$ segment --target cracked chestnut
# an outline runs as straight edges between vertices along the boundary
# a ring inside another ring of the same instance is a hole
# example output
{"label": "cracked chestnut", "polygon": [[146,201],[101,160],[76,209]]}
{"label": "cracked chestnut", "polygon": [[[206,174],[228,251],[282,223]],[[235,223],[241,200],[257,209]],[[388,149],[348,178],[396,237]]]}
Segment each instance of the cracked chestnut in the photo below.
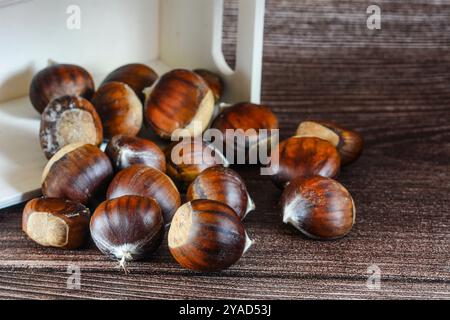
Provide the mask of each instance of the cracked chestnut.
{"label": "cracked chestnut", "polygon": [[177,69],[169,72],[162,76],[155,85],[148,97],[145,108],[145,118],[147,122],[153,129],[156,134],[165,139],[170,139],[173,135],[177,137],[190,137],[200,135],[209,125],[214,112],[215,101],[213,93],[205,81],[198,75],[191,71],[181,69]]}
{"label": "cracked chestnut", "polygon": [[207,169],[200,173],[199,175],[192,183],[189,187],[186,196],[188,202],[197,199],[206,199],[219,201],[231,207],[242,220],[251,211],[255,209],[254,203],[248,193],[245,183],[238,173],[231,169],[220,166],[216,166]]}
{"label": "cracked chestnut", "polygon": [[66,146],[57,152],[49,161],[44,169],[42,176],[42,192],[45,197],[66,199],[86,204],[103,194],[113,175],[113,168],[109,159],[98,147],[88,144],[82,144],[79,143]]}
{"label": "cracked chestnut", "polygon": [[280,143],[274,151],[271,158],[270,175],[271,179],[279,188],[283,188],[292,180],[298,177],[305,177],[317,175],[333,178],[337,176],[340,170],[340,157],[338,152],[334,146],[329,142],[315,137],[292,137]]}
{"label": "cracked chestnut", "polygon": [[81,247],[86,241],[89,234],[89,226],[90,214],[89,209],[79,203],[67,200],[52,198],[39,198],[31,200],[27,203],[23,211],[22,222],[22,229],[27,234],[30,239],[43,246],[59,248],[72,250]]}
{"label": "cracked chestnut", "polygon": [[92,237],[98,249],[106,255],[112,258],[120,261],[120,265],[127,273],[126,263],[131,261],[140,260],[150,256],[161,244],[165,231],[162,214],[159,206],[153,199],[139,196],[124,196],[119,198],[106,201],[99,205],[92,217],[90,224],[90,229]]}
{"label": "cracked chestnut", "polygon": [[318,176],[296,179],[287,186],[282,195],[281,200],[283,218],[283,222],[291,225],[308,237],[315,239],[326,240],[331,240],[343,237],[350,232],[355,222],[356,214],[354,202],[348,190],[338,182],[332,179]]}
{"label": "cracked chestnut", "polygon": [[152,198],[158,203],[162,211],[164,219],[166,225],[170,224],[173,216],[181,204],[181,196],[176,186],[168,176],[162,172],[154,168],[143,165],[134,165],[121,171],[115,176],[108,188],[107,193],[107,199],[112,199],[127,195],[134,195]]}
{"label": "cracked chestnut", "polygon": [[161,150],[156,144],[149,140],[137,137],[122,135],[117,135],[112,138],[107,145],[105,152],[109,157],[116,171],[122,170],[136,164],[141,164],[153,167],[163,172],[166,170],[166,161],[164,153]]}
{"label": "cracked chestnut", "polygon": [[44,152],[45,156],[49,159],[64,146],[75,143],[82,143],[96,145],[100,145],[103,140],[103,128],[100,118],[92,104],[84,98],[72,96],[65,96],[52,100],[41,115],[40,132],[40,139],[41,147]]}
{"label": "cracked chestnut", "polygon": [[185,204],[178,209],[173,219],[168,235],[168,241],[170,252],[175,259],[182,267],[193,270],[210,272],[223,270],[228,268],[237,262],[251,245],[251,241],[246,234],[244,227],[240,219],[234,211],[228,206],[220,202],[209,200],[195,200]]}
{"label": "cracked chestnut", "polygon": [[360,156],[363,150],[363,146],[364,144],[362,136],[358,133],[349,129],[343,127],[331,121],[317,121],[311,120],[302,122],[297,129],[296,136],[311,136],[320,138],[328,141],[336,147],[340,155],[342,165],[348,165],[356,161]]}
{"label": "cracked chestnut", "polygon": [[32,79],[30,87],[30,100],[35,109],[40,113],[42,113],[48,104],[53,100],[60,97],[68,95],[75,96],[80,96],[90,100],[94,94],[95,88],[94,82],[90,73],[80,66],[68,64],[56,64],[46,68],[37,73]]}

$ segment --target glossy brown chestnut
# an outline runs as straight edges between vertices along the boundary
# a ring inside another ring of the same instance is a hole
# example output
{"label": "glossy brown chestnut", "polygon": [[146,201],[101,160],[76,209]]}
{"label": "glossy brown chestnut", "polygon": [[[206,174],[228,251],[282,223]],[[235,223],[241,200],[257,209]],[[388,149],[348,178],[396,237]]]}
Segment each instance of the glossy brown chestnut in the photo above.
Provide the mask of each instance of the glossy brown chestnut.
{"label": "glossy brown chestnut", "polygon": [[329,240],[340,238],[348,234],[354,225],[356,214],[354,203],[350,193],[338,182],[333,179],[317,176],[306,178],[299,178],[292,181],[286,188],[283,193],[281,200],[284,223],[290,224],[307,236],[314,239]]}
{"label": "glossy brown chestnut", "polygon": [[[227,130],[243,130],[245,141],[243,145],[234,144],[233,147],[239,152],[247,151],[252,148],[262,143],[270,143],[271,131],[269,130],[278,129],[278,120],[274,113],[266,106],[249,103],[240,103],[224,109],[213,122],[212,128],[217,129],[226,137]],[[260,130],[268,130],[266,138],[260,135]]]}
{"label": "glossy brown chestnut", "polygon": [[100,118],[92,104],[84,98],[72,96],[65,96],[52,100],[41,115],[40,134],[40,139],[41,147],[45,154],[45,156],[49,159],[58,151],[65,146],[74,143],[82,143],[96,145],[100,145],[103,140],[103,128]]}
{"label": "glossy brown chestnut", "polygon": [[196,74],[200,75],[207,84],[212,91],[213,92],[216,103],[221,99],[223,94],[224,88],[224,83],[222,78],[217,74],[205,69],[195,69],[197,70],[193,70]]}
{"label": "glossy brown chestnut", "polygon": [[143,107],[138,97],[132,89],[126,84],[118,82],[108,82],[100,87],[93,97],[92,102],[100,116],[103,126],[105,138],[109,139],[114,136],[122,134],[132,136],[136,136],[142,127],[143,117]]}
{"label": "glossy brown chestnut", "polygon": [[218,165],[229,166],[228,162],[221,152],[212,145],[197,139],[182,139],[180,142],[172,144],[166,149],[165,153],[167,161],[167,174],[183,189],[187,188],[192,181],[205,169]]}
{"label": "glossy brown chestnut", "polygon": [[77,249],[85,243],[89,234],[89,227],[90,213],[88,208],[78,203],[67,200],[51,198],[38,198],[28,202],[24,208],[22,220],[22,230],[34,241],[43,246],[53,247],[65,249]]}
{"label": "glossy brown chestnut", "polygon": [[301,122],[297,130],[296,135],[301,137],[310,136],[317,137],[328,141],[336,147],[340,155],[342,165],[347,165],[352,163],[358,159],[362,153],[364,144],[362,136],[356,132],[338,125],[336,123],[329,121],[319,121],[312,120]]}
{"label": "glossy brown chestnut", "polygon": [[67,95],[80,96],[90,100],[95,90],[94,82],[91,75],[83,68],[79,66],[67,64],[56,64],[42,70],[33,77],[30,88],[30,100],[35,109],[40,113],[42,113],[48,104],[54,99]]}
{"label": "glossy brown chestnut", "polygon": [[[280,188],[284,188],[290,181],[298,177],[305,177],[317,175],[334,178],[338,175],[340,168],[340,157],[335,147],[327,141],[314,137],[292,137],[280,143],[272,155],[270,172],[272,181]],[[276,163],[276,157],[278,157],[278,166],[272,164]]]}
{"label": "glossy brown chestnut", "polygon": [[146,139],[131,136],[117,135],[110,140],[106,148],[105,152],[109,157],[116,171],[122,170],[136,164],[141,164],[153,167],[163,172],[166,170],[166,161],[164,153],[161,150],[155,143]]}
{"label": "glossy brown chestnut", "polygon": [[234,211],[228,206],[220,202],[209,200],[195,200],[185,204],[177,210],[168,234],[168,238],[169,248],[172,255],[179,264],[185,268],[197,271],[218,271],[226,269],[237,262],[251,245],[251,241],[247,236],[243,225],[240,219]]}
{"label": "glossy brown chestnut", "polygon": [[100,196],[105,190],[113,175],[113,168],[109,159],[98,147],[88,144],[78,144],[80,143],[66,146],[56,153],[47,164],[42,175],[42,191],[44,196],[52,198],[59,198],[66,199],[86,204],[95,198]]}
{"label": "glossy brown chestnut", "polygon": [[143,64],[133,63],[135,64],[128,64],[118,68],[109,74],[103,82],[102,85],[111,82],[121,82],[126,84],[133,89],[143,104],[145,100],[145,96],[143,92],[145,88],[151,87],[155,83],[158,78],[157,73],[151,68]]}
{"label": "glossy brown chestnut", "polygon": [[186,196],[188,202],[197,199],[206,199],[219,201],[231,207],[242,220],[250,211],[255,209],[254,203],[249,195],[243,179],[234,170],[220,166],[216,166],[207,169],[200,173],[199,175],[192,183],[189,187]]}
{"label": "glossy brown chestnut", "polygon": [[162,241],[165,231],[162,214],[159,206],[153,199],[139,196],[124,196],[119,198],[103,202],[95,211],[90,222],[90,228],[92,237],[96,245],[100,251],[114,259],[118,259],[122,268],[127,272],[125,265],[128,261],[140,260],[149,256],[159,247]]}
{"label": "glossy brown chestnut", "polygon": [[[210,122],[214,112],[214,96],[211,90],[203,79],[195,73],[187,70],[177,69],[163,75],[154,87],[150,94],[145,107],[145,117],[148,124],[152,127],[156,134],[165,139],[170,139],[174,133],[175,137],[191,136],[198,136],[206,129]],[[196,131],[196,125],[200,127]],[[179,132],[182,128],[184,132]]]}
{"label": "glossy brown chestnut", "polygon": [[135,195],[152,198],[156,201],[161,208],[166,225],[170,224],[173,216],[178,208],[181,204],[181,198],[177,188],[170,178],[162,172],[154,168],[143,165],[134,165],[119,172],[112,181],[107,192],[107,199],[112,199],[127,195]]}

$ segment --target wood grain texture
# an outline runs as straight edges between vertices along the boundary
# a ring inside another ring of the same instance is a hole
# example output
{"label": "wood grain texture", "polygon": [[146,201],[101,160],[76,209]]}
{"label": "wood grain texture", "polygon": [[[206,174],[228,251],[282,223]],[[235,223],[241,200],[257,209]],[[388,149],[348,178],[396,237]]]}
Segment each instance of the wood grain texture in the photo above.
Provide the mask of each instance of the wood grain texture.
{"label": "wood grain texture", "polygon": [[[283,138],[294,133],[299,121],[310,118],[332,120],[361,132],[366,140],[366,149],[358,162],[342,171],[339,179],[353,195],[357,209],[356,226],[347,238],[332,242],[318,242],[305,239],[290,227],[282,225],[277,203],[281,193],[266,177],[259,176],[258,168],[245,167],[239,169],[258,208],[244,220],[249,233],[255,240],[255,245],[239,263],[227,271],[217,274],[197,274],[181,269],[171,257],[165,242],[151,261],[130,265],[132,275],[125,276],[91,244],[86,250],[65,252],[40,247],[29,241],[20,230],[20,206],[0,212],[0,298],[124,298],[128,299],[149,298],[187,299],[206,298],[338,298],[375,298],[450,298],[450,207],[448,203],[450,189],[450,0],[375,1],[383,10],[382,31],[369,31],[366,27],[366,7],[373,2],[358,0],[281,1],[267,0],[263,85],[263,102],[272,107],[279,118]],[[229,60],[233,61],[236,4],[232,1],[227,9],[225,35],[225,50]],[[82,286],[80,291],[66,289],[67,265],[80,265]],[[381,290],[373,291],[366,288],[367,268],[374,263],[381,269]]]}

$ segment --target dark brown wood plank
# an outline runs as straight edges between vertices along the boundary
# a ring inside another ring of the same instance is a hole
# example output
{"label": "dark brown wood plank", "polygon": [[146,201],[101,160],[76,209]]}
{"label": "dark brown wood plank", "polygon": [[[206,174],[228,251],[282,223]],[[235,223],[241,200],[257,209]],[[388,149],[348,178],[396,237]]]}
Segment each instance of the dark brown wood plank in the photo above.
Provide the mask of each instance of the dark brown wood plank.
{"label": "dark brown wood plank", "polygon": [[[131,264],[132,275],[126,276],[116,269],[116,263],[101,255],[92,244],[82,251],[66,252],[40,247],[28,240],[20,230],[20,206],[0,211],[0,298],[192,298],[409,298],[450,298],[450,207],[448,203],[450,188],[450,1],[378,1],[383,11],[382,31],[370,31],[365,27],[366,9],[371,2],[359,0],[282,1],[268,0],[267,8],[262,100],[276,112],[280,120],[283,138],[294,132],[299,121],[309,118],[331,119],[359,130],[365,137],[366,149],[359,162],[343,170],[339,179],[353,194],[358,209],[357,224],[349,236],[339,241],[321,242],[307,240],[280,222],[277,203],[280,193],[266,177],[259,176],[257,168],[239,168],[258,207],[245,221],[249,234],[256,240],[254,246],[240,262],[229,270],[216,274],[197,274],[183,270],[173,261],[165,243],[151,261]],[[235,33],[236,2],[227,2],[224,49],[229,60],[233,65]],[[66,290],[67,265],[78,264],[82,272],[82,291]],[[369,290],[366,285],[368,276],[367,268],[374,263],[381,269],[381,290]]]}

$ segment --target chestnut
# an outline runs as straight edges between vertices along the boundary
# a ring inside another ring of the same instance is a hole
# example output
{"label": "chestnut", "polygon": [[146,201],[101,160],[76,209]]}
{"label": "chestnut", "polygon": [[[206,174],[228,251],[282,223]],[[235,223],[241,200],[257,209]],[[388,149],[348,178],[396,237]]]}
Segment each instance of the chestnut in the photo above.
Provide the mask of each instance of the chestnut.
{"label": "chestnut", "polygon": [[44,196],[52,198],[62,198],[86,204],[98,197],[104,192],[113,175],[113,168],[109,159],[98,147],[88,144],[75,143],[64,147],[55,154],[49,161],[44,169],[42,177],[42,191]]}
{"label": "chestnut", "polygon": [[103,129],[100,118],[92,104],[84,98],[72,96],[63,96],[52,100],[41,115],[40,134],[40,139],[41,147],[44,152],[45,156],[49,159],[64,146],[74,143],[83,143],[87,144],[100,145],[103,140]]}
{"label": "chestnut", "polygon": [[165,155],[157,145],[151,141],[146,139],[131,136],[121,135],[117,135],[112,138],[107,145],[105,152],[109,157],[116,171],[122,170],[136,164],[141,164],[153,167],[163,172],[166,170],[166,162]]}
{"label": "chestnut", "polygon": [[100,251],[112,258],[120,260],[120,265],[127,274],[126,262],[144,259],[153,253],[161,244],[165,231],[161,209],[153,199],[139,196],[124,196],[119,198],[106,201],[99,205],[92,217],[90,224],[90,229],[93,240]]}
{"label": "chestnut", "polygon": [[143,104],[145,101],[145,96],[143,92],[145,88],[151,87],[155,83],[158,78],[157,73],[151,68],[143,64],[135,63],[131,64],[128,64],[118,68],[109,74],[105,79],[101,85],[111,82],[119,82],[127,84],[134,91]]}
{"label": "chestnut", "polygon": [[338,182],[329,178],[318,176],[295,179],[287,186],[282,195],[281,200],[283,218],[283,222],[293,226],[305,235],[313,239],[330,240],[340,238],[349,233],[355,222],[356,213],[354,202],[349,192]]}
{"label": "chestnut", "polygon": [[340,157],[335,147],[330,142],[314,137],[292,137],[280,143],[272,154],[271,160],[271,164],[276,162],[275,157],[278,157],[278,165],[272,165],[269,169],[271,179],[279,188],[283,188],[293,179],[299,177],[305,177],[317,175],[333,178],[337,176],[340,170]]}
{"label": "chestnut", "polygon": [[83,68],[77,65],[65,64],[55,64],[44,69],[37,73],[32,79],[30,87],[30,100],[35,109],[41,114],[49,103],[56,98],[68,95],[76,96],[80,96],[90,100],[95,90],[94,82],[91,75]]}
{"label": "chestnut", "polygon": [[296,136],[314,136],[328,141],[336,147],[340,155],[342,165],[347,165],[352,163],[358,159],[362,153],[364,144],[362,136],[356,132],[341,126],[331,121],[319,121],[312,120],[301,122],[297,130]]}
{"label": "chestnut", "polygon": [[137,135],[142,126],[143,118],[143,109],[142,104],[135,92],[126,84],[118,82],[108,82],[100,87],[93,97],[92,102],[100,116],[103,126],[105,138],[109,139],[116,135],[123,134],[133,136]]}
{"label": "chestnut", "polygon": [[206,83],[200,76],[193,72],[181,69],[177,69],[169,72],[162,76],[156,84],[150,94],[147,100],[144,112],[146,121],[153,129],[156,134],[165,139],[169,139],[174,135],[178,137],[189,137],[201,135],[209,125],[213,115],[215,102],[213,93]]}
{"label": "chestnut", "polygon": [[41,245],[51,247],[66,249],[77,249],[85,243],[89,234],[89,226],[90,214],[89,209],[79,203],[67,200],[51,198],[40,198],[31,200],[27,203],[23,211],[22,224],[22,229],[32,240]]}
{"label": "chestnut", "polygon": [[193,70],[196,74],[200,75],[207,84],[212,91],[213,92],[216,103],[221,100],[222,96],[223,96],[224,86],[224,82],[222,78],[217,74],[205,69],[195,69],[197,70]]}
{"label": "chestnut", "polygon": [[187,188],[192,181],[205,169],[218,165],[229,166],[228,162],[222,153],[212,145],[197,139],[182,139],[181,141],[170,145],[166,150],[165,153],[167,161],[167,174],[183,189]]}
{"label": "chestnut", "polygon": [[[242,130],[245,138],[245,145],[238,145],[236,141],[232,141],[234,150],[240,152],[246,152],[251,149],[262,143],[269,143],[271,137],[270,135],[272,130],[278,129],[278,120],[274,113],[266,106],[243,102],[225,108],[216,118],[213,122],[211,127],[218,130],[226,137],[227,130]],[[263,139],[258,130],[267,130],[268,136]]]}
{"label": "chestnut", "polygon": [[240,219],[234,211],[227,205],[217,201],[200,199],[201,200],[194,200],[185,204],[178,209],[173,219],[168,235],[168,243],[171,254],[180,265],[185,268],[197,271],[207,271],[207,272],[224,270],[236,263],[250,246],[251,242],[246,233],[243,225]]}
{"label": "chestnut", "polygon": [[169,225],[175,212],[181,204],[181,196],[176,186],[168,176],[162,172],[154,168],[143,165],[134,165],[119,172],[112,181],[107,190],[107,199],[112,199],[127,195],[135,195],[152,198],[156,201],[161,208],[166,226]]}
{"label": "chestnut", "polygon": [[248,193],[245,183],[238,173],[231,169],[220,166],[216,166],[207,169],[200,173],[199,175],[192,183],[189,187],[186,196],[188,202],[197,199],[204,199],[215,200],[226,204],[232,208],[241,219],[242,219],[251,211],[255,209],[254,203]]}

